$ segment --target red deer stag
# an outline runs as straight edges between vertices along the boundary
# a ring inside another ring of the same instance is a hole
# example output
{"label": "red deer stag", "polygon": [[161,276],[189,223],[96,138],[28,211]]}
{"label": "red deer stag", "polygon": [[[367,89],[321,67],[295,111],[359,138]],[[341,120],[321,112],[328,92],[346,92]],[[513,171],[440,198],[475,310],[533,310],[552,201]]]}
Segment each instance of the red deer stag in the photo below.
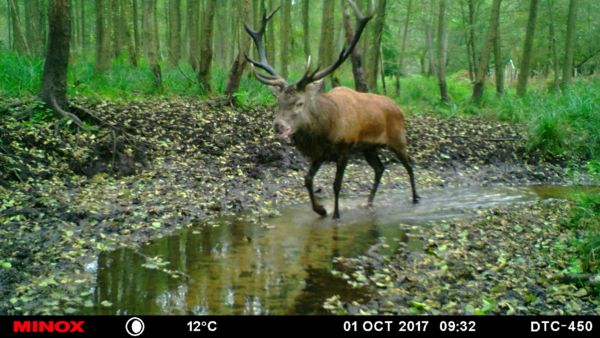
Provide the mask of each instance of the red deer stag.
{"label": "red deer stag", "polygon": [[[263,17],[260,29],[255,31],[245,24],[246,30],[251,36],[256,46],[260,61],[253,60],[246,55],[246,59],[254,66],[254,74],[259,81],[267,85],[277,98],[278,106],[274,126],[274,130],[279,138],[290,138],[303,155],[310,161],[310,167],[305,177],[305,185],[308,190],[313,210],[321,216],[326,216],[326,209],[316,201],[313,189],[313,178],[324,161],[336,162],[337,168],[334,184],[335,204],[333,214],[333,219],[340,219],[338,199],[349,153],[361,152],[375,172],[375,179],[368,200],[368,206],[372,205],[384,168],[378,156],[377,150],[378,146],[387,145],[397,155],[408,172],[412,191],[413,202],[417,203],[419,198],[416,192],[414,175],[407,152],[407,140],[403,114],[399,107],[390,99],[384,96],[357,92],[347,87],[337,87],[326,93],[320,93],[323,79],[339,67],[350,55],[371,16],[364,17],[355,4],[348,0],[357,18],[357,27],[349,45],[344,48],[335,62],[322,70],[318,67],[311,71],[309,56],[304,75],[298,82],[291,84],[277,74],[266,58],[263,36],[267,23],[278,9]],[[261,68],[266,74],[256,69]]]}

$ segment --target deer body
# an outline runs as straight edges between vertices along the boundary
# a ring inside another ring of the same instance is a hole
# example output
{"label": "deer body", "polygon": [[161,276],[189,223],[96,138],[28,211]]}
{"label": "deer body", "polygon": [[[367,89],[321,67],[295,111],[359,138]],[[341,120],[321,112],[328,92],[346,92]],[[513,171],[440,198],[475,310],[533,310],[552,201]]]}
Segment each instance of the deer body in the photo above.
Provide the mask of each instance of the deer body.
{"label": "deer body", "polygon": [[334,185],[335,204],[332,218],[339,219],[339,195],[349,153],[361,152],[369,164],[374,169],[375,179],[368,201],[369,206],[373,202],[384,168],[377,154],[377,148],[385,144],[399,157],[409,175],[414,203],[418,202],[413,171],[408,157],[406,133],[403,114],[399,107],[390,99],[384,96],[366,93],[360,93],[345,87],[338,87],[327,93],[320,93],[323,78],[338,68],[350,54],[370,17],[363,17],[354,3],[348,0],[358,19],[358,26],[349,46],[344,49],[336,62],[322,70],[317,69],[311,72],[309,58],[304,76],[296,84],[288,84],[286,80],[278,76],[266,59],[262,37],[267,23],[274,13],[263,16],[261,29],[253,31],[246,25],[246,29],[256,44],[260,62],[247,58],[249,62],[267,72],[269,75],[253,70],[258,80],[268,85],[278,101],[277,113],[274,123],[274,130],[279,138],[290,138],[303,155],[310,161],[310,167],[305,177],[305,185],[308,191],[313,210],[322,216],[326,216],[326,210],[314,199],[313,180],[323,162],[332,161],[336,163],[336,174]]}
{"label": "deer body", "polygon": [[401,110],[388,97],[377,95],[357,92],[345,87],[337,87],[328,93],[317,94],[307,108],[311,123],[302,126],[293,134],[292,139],[302,154],[311,159],[321,159],[327,161],[336,160],[339,152],[344,148],[355,151],[369,148],[376,145],[386,145],[396,141],[405,144],[404,118]]}

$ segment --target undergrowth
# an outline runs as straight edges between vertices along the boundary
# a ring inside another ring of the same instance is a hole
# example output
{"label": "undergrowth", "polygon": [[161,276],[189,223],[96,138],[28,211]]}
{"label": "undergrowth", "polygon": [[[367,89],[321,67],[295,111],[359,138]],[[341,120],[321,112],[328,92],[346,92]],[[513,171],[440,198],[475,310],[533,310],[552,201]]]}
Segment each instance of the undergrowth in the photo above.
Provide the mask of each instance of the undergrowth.
{"label": "undergrowth", "polygon": [[[600,159],[600,92],[600,80],[577,80],[565,91],[552,91],[545,81],[530,81],[529,92],[524,98],[518,98],[512,85],[507,86],[505,95],[497,97],[492,83],[488,82],[480,104],[473,104],[471,100],[472,84],[462,71],[448,76],[447,81],[451,103],[442,103],[439,99],[439,92],[436,78],[417,75],[402,77],[399,96],[395,93],[393,76],[386,78],[387,94],[393,98],[410,114],[429,114],[448,117],[471,115],[523,124],[528,131],[528,149],[542,152],[552,156],[576,160]],[[127,55],[123,54],[112,62],[111,69],[100,75],[95,73],[93,57],[74,57],[69,68],[68,95],[96,99],[107,99],[113,101],[127,101],[155,96],[199,96],[209,98],[201,93],[196,82],[196,76],[190,65],[182,61],[176,66],[162,65],[162,85],[159,89],[154,86],[150,66],[142,59],[136,69],[130,65]],[[41,59],[21,57],[12,52],[0,51],[0,97],[5,99],[36,95],[39,88],[43,64]],[[235,94],[238,104],[247,108],[257,106],[272,105],[276,102],[267,87],[256,81],[251,74],[246,73],[242,78],[239,92]],[[227,78],[227,69],[212,67],[213,92],[208,95],[214,97],[223,95]],[[350,73],[339,74],[341,85],[354,86]],[[298,70],[291,70],[290,83],[302,75]],[[377,86],[381,92],[383,88],[381,81]]]}

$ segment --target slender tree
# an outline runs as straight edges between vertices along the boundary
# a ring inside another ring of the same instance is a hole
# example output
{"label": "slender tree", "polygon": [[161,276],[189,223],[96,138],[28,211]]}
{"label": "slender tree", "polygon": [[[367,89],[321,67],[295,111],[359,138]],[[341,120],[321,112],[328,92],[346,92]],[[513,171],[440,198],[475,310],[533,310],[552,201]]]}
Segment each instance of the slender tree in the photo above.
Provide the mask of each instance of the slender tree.
{"label": "slender tree", "polygon": [[121,8],[121,23],[123,32],[124,42],[123,40],[124,45],[127,49],[130,63],[132,67],[136,68],[137,64],[138,54],[136,46],[134,27],[136,18],[132,13],[132,1],[128,0],[123,0]]}
{"label": "slender tree", "polygon": [[[351,59],[353,76],[355,85],[355,89],[360,92],[369,92],[369,88],[363,72],[361,57],[361,45],[357,44],[353,50],[350,57]],[[346,44],[350,44],[354,33],[351,21],[350,10],[346,0],[341,0],[342,4],[343,12],[343,22],[345,34],[345,38]]]}
{"label": "slender tree", "polygon": [[478,72],[477,55],[477,51],[475,47],[475,43],[476,39],[475,30],[477,14],[477,5],[481,2],[478,0],[467,0],[468,8],[468,13],[467,17],[469,30],[468,31],[468,38],[467,43],[470,47],[471,52],[469,57],[473,66],[473,80]]}
{"label": "slender tree", "polygon": [[484,85],[491,52],[496,37],[497,29],[498,31],[500,6],[501,0],[493,0],[488,30],[486,34],[485,42],[481,53],[474,84],[472,97],[473,101],[478,102],[481,100],[484,90]]}
{"label": "slender tree", "polygon": [[140,30],[139,21],[140,23],[139,7],[138,0],[132,0],[132,19],[131,17],[133,32],[133,36],[135,48],[135,52],[136,56],[140,56],[141,44]]}
{"label": "slender tree", "polygon": [[288,78],[289,51],[290,40],[291,18],[291,0],[281,0],[282,12],[282,16],[280,34],[280,73],[283,78]]}
{"label": "slender tree", "polygon": [[181,11],[181,5],[180,0],[169,0],[169,17],[168,21],[169,25],[168,53],[168,60],[171,65],[176,65],[181,57],[181,21],[180,17]]}
{"label": "slender tree", "polygon": [[112,52],[114,57],[118,57],[122,52],[125,40],[124,33],[124,19],[122,16],[122,4],[120,0],[111,0],[110,3],[111,10],[108,12],[112,14],[111,22],[110,26],[112,30]]}
{"label": "slender tree", "polygon": [[572,80],[573,70],[573,56],[575,44],[575,34],[578,0],[570,0],[569,5],[567,25],[567,30],[565,44],[565,53],[562,72],[563,74],[561,85],[562,88],[566,88]]}
{"label": "slender tree", "polygon": [[[275,25],[266,28],[266,42],[265,51],[269,60],[274,64],[276,64],[276,58],[275,47],[276,43],[275,38]],[[264,0],[262,2],[262,10],[260,14],[262,17],[262,14],[275,9],[276,7],[274,0],[269,0],[268,5],[268,11],[265,5]],[[278,18],[276,15],[272,20],[276,21]],[[256,28],[257,26],[258,20],[255,24]],[[256,48],[251,48],[254,50]]]}
{"label": "slender tree", "polygon": [[160,89],[162,86],[162,74],[159,59],[159,50],[157,29],[156,10],[156,2],[153,0],[143,0],[142,33],[143,47],[152,71],[155,89]]}
{"label": "slender tree", "polygon": [[202,30],[200,52],[200,57],[197,74],[198,83],[200,88],[200,91],[204,93],[210,93],[212,90],[210,82],[211,79],[210,74],[210,70],[212,62],[213,51],[212,48],[213,26],[216,2],[218,2],[214,0],[207,1],[202,24]]}
{"label": "slender tree", "polygon": [[106,0],[95,0],[96,8],[96,43],[95,66],[96,73],[100,74],[106,72],[110,67],[110,36],[107,19],[108,19],[106,7]]}
{"label": "slender tree", "polygon": [[535,27],[536,23],[537,13],[538,0],[531,0],[530,2],[528,23],[527,24],[527,29],[521,61],[521,70],[519,74],[517,89],[517,95],[523,97],[525,94],[530,71],[531,55],[532,51],[535,32]]}
{"label": "slender tree", "polygon": [[[334,22],[334,1],[325,1],[323,3],[321,25],[321,29],[319,51],[319,63],[323,65],[327,65],[333,63],[334,37],[334,32],[333,28]],[[333,79],[334,75],[332,73],[332,86],[335,86]]]}
{"label": "slender tree", "polygon": [[43,20],[40,18],[42,13],[41,8],[41,0],[30,0],[25,2],[24,1],[25,9],[25,18],[26,24],[25,29],[26,35],[26,39],[30,48],[31,54],[37,56],[41,56],[44,49],[44,37],[41,33],[42,26]]}
{"label": "slender tree", "polygon": [[448,93],[446,79],[446,60],[448,37],[446,23],[446,14],[447,0],[439,0],[438,27],[437,52],[437,74],[441,100],[448,103],[450,100]]}
{"label": "slender tree", "polygon": [[501,44],[501,36],[500,27],[498,27],[494,41],[494,60],[496,92],[498,96],[502,96],[504,93],[505,82],[504,77],[504,64],[502,55]]}
{"label": "slender tree", "polygon": [[15,0],[8,0],[9,13],[10,17],[12,31],[13,41],[13,48],[17,53],[26,55],[30,55],[30,49],[27,43],[27,39],[23,33],[21,21],[19,15],[19,7]]}
{"label": "slender tree", "polygon": [[404,72],[404,61],[408,31],[411,14],[413,0],[409,0],[407,6],[406,14],[401,36],[401,40],[400,49],[398,57],[398,62],[395,87],[396,91],[396,95],[400,95],[400,78]]}
{"label": "slender tree", "polygon": [[87,35],[86,37],[87,32],[86,25],[86,13],[85,8],[87,1],[83,0],[78,0],[79,2],[79,15],[81,19],[81,23],[79,28],[80,30],[79,36],[80,38],[80,44],[83,50],[86,50],[88,42]]}
{"label": "slender tree", "polygon": [[552,64],[554,76],[553,85],[554,90],[558,88],[560,81],[560,74],[559,67],[558,54],[556,44],[556,38],[554,22],[554,14],[553,16],[554,8],[554,1],[551,0],[547,2],[548,21],[549,25],[548,27],[549,31],[550,47]]}
{"label": "slender tree", "polygon": [[309,31],[310,33],[309,15],[310,11],[309,10],[309,4],[310,4],[309,0],[302,0],[302,16],[303,38],[303,43],[305,58],[308,58],[311,54],[310,42],[310,38]]}
{"label": "slender tree", "polygon": [[427,71],[426,75],[430,76],[434,74],[436,69],[435,64],[432,27],[435,21],[434,8],[435,0],[430,0],[431,6],[431,10],[429,16],[424,16],[425,48],[427,67]]}
{"label": "slender tree", "polygon": [[231,68],[229,74],[226,86],[225,93],[227,96],[230,103],[235,103],[235,98],[234,94],[238,91],[241,79],[246,63],[244,55],[248,53],[250,46],[250,37],[245,32],[242,24],[246,23],[250,16],[249,13],[249,4],[248,0],[242,0],[239,4],[241,8],[239,17],[240,25],[238,25],[240,31],[238,35],[238,51]]}
{"label": "slender tree", "polygon": [[383,29],[385,24],[386,0],[377,0],[376,11],[374,20],[372,33],[373,33],[369,49],[371,53],[368,58],[367,76],[367,80],[369,87],[372,91],[377,91],[377,79],[380,60],[380,50],[383,33]]}
{"label": "slender tree", "polygon": [[187,22],[189,45],[189,54],[188,58],[189,62],[193,69],[197,72],[199,67],[200,53],[200,23],[199,19],[200,13],[200,0],[188,0],[187,17]]}

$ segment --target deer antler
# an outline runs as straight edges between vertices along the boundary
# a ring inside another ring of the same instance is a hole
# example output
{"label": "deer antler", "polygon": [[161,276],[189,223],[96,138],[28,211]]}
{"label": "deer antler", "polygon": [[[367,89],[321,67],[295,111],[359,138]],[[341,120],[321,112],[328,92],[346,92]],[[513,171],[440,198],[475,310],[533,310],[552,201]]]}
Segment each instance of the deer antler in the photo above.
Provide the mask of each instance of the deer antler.
{"label": "deer antler", "polygon": [[312,82],[320,80],[330,74],[343,64],[343,62],[347,59],[358,42],[361,35],[368,21],[372,19],[372,15],[363,16],[356,4],[351,0],[347,0],[349,4],[352,8],[357,18],[357,27],[349,45],[344,48],[340,53],[337,60],[332,64],[320,71],[319,66],[313,71],[310,70],[310,60],[307,64],[306,70],[303,76],[296,84],[296,88],[301,90],[305,88],[306,85]]}
{"label": "deer antler", "polygon": [[[252,60],[246,53],[245,56],[246,60],[252,64],[254,73],[257,79],[261,82],[265,84],[282,88],[287,86],[287,81],[278,75],[275,70],[270,64],[267,59],[263,40],[263,36],[267,23],[280,8],[280,7],[274,10],[268,15],[265,13],[262,18],[260,28],[256,31],[252,30],[247,24],[244,23],[245,29],[252,38],[256,46],[260,61]],[[264,74],[258,71],[254,66],[260,68],[270,74]]]}

